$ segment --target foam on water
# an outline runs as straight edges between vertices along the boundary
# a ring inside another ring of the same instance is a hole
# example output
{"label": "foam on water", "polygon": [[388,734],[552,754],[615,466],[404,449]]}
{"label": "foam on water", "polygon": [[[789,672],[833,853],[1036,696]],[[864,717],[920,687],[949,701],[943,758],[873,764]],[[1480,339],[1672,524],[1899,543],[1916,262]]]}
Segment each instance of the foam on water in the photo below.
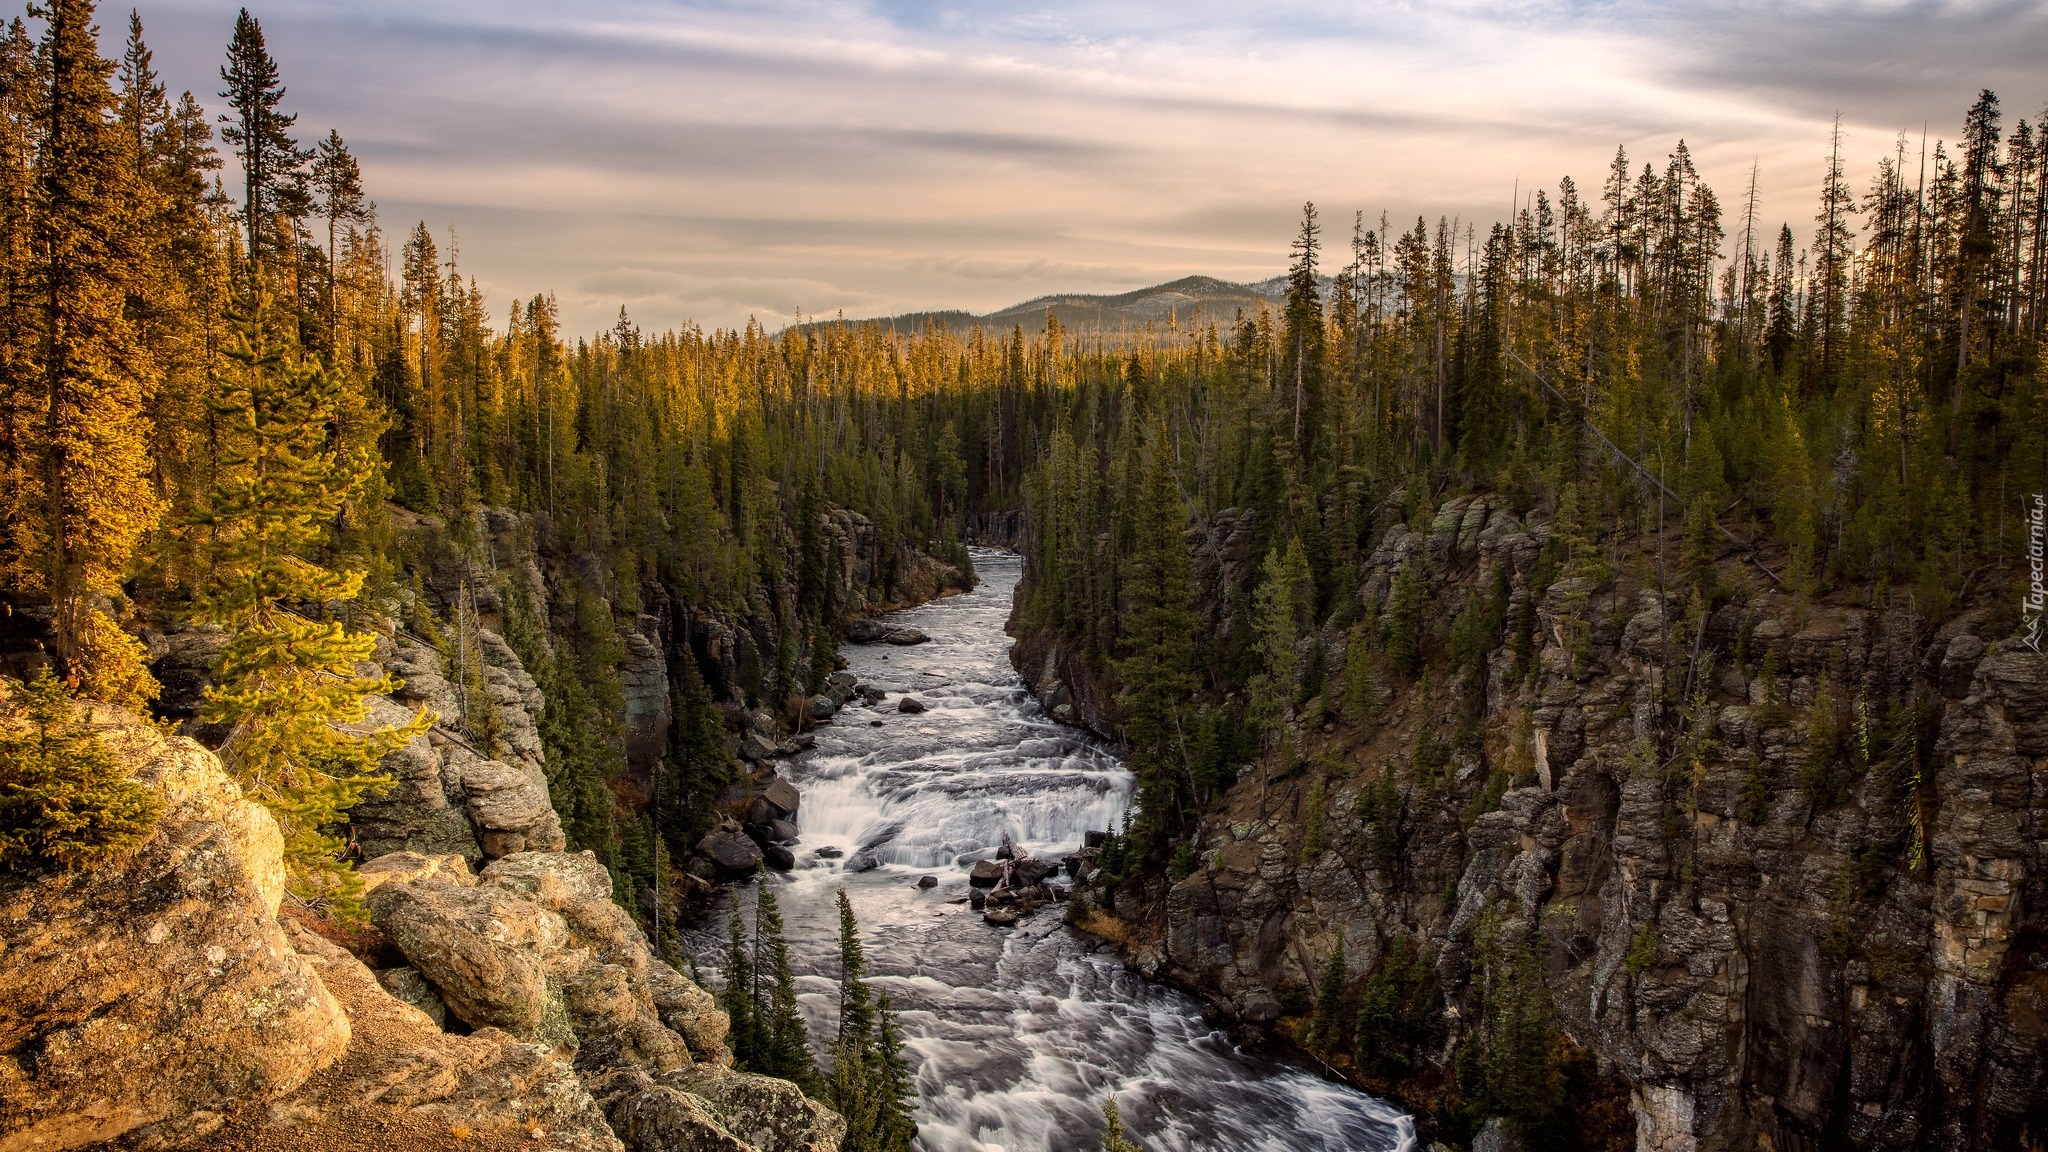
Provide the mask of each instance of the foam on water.
{"label": "foam on water", "polygon": [[[800,977],[800,999],[815,1038],[836,1028],[836,889],[846,887],[861,922],[874,985],[893,998],[915,1068],[920,1147],[928,1152],[1056,1152],[1100,1146],[1102,1097],[1114,1090],[1130,1130],[1153,1152],[1391,1152],[1414,1147],[1410,1119],[1382,1101],[1238,1048],[1203,1020],[1194,999],[1127,973],[1113,955],[1064,928],[1052,908],[1010,931],[991,928],[956,899],[967,894],[965,865],[992,856],[1006,836],[1024,853],[1056,859],[1079,848],[1087,830],[1117,828],[1131,797],[1131,776],[1101,741],[1046,717],[1009,667],[1004,624],[1020,570],[1014,555],[977,549],[978,589],[892,616],[932,638],[918,647],[848,646],[843,653],[859,681],[889,693],[876,707],[855,703],[816,731],[817,748],[783,769],[801,791],[799,870],[775,882]],[[687,938],[708,973],[722,952],[722,916]],[[852,856],[866,849],[881,863],[872,872],[850,873],[814,852],[830,845]],[[914,715],[895,710],[906,692],[928,708]],[[913,887],[923,873],[940,878],[935,890]]]}

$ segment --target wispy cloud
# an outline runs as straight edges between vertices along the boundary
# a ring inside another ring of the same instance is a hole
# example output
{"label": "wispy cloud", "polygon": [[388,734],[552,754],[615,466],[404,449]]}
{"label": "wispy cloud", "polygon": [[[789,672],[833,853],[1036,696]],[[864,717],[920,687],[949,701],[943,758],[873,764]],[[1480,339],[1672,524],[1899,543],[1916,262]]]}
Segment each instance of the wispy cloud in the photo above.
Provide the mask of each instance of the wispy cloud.
{"label": "wispy cloud", "polygon": [[[1805,222],[1830,119],[1841,110],[1858,170],[1891,148],[1897,130],[1951,135],[1978,87],[1998,89],[2015,118],[2048,98],[2038,62],[2048,48],[2048,3],[1572,3],[1107,2],[1062,3],[647,0],[571,5],[524,0],[283,0],[257,6],[307,136],[336,126],[359,151],[387,228],[458,228],[465,262],[499,305],[552,288],[577,327],[609,326],[622,303],[645,325],[949,307],[988,309],[1057,289],[1119,290],[1194,272],[1244,278],[1278,269],[1301,201],[1314,198],[1332,218],[1449,214],[1485,223],[1506,213],[1513,189],[1597,180],[1617,144],[1656,161],[1682,136],[1730,202],[1760,163],[1766,219]],[[142,11],[168,80],[210,99],[235,4],[170,0]]]}

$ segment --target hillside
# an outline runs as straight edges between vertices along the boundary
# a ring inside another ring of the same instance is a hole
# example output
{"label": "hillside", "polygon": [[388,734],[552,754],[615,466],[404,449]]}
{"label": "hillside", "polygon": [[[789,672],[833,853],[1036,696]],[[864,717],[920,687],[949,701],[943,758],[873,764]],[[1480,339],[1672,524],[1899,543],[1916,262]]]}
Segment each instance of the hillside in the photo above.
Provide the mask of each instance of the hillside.
{"label": "hillside", "polygon": [[[984,314],[960,310],[914,312],[853,322],[876,324],[890,332],[910,334],[932,327],[954,331],[1023,329],[1028,336],[1044,333],[1047,315],[1055,315],[1065,329],[1137,330],[1147,325],[1188,327],[1208,324],[1229,325],[1241,313],[1252,313],[1261,301],[1274,306],[1283,298],[1287,284],[1284,276],[1247,284],[1231,282],[1208,276],[1192,275],[1169,282],[1117,294],[1061,293],[1041,296]],[[808,329],[840,321],[820,321],[802,326]]]}

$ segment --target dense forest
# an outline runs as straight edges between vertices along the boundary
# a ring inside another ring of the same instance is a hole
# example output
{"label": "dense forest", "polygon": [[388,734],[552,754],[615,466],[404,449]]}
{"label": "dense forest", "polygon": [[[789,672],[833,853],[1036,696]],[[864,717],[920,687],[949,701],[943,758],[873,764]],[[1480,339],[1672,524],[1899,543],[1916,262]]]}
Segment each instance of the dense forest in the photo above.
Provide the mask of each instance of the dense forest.
{"label": "dense forest", "polygon": [[[695,842],[735,770],[729,735],[756,708],[796,725],[830,673],[847,612],[827,575],[848,565],[820,527],[828,508],[856,510],[875,524],[882,567],[907,543],[966,564],[965,544],[1021,510],[1027,571],[1016,627],[1057,637],[1101,676],[1140,791],[1135,819],[1102,853],[1111,878],[1187,874],[1196,819],[1253,762],[1297,755],[1299,734],[1328,721],[1365,727],[1391,691],[1412,684],[1464,702],[1429,739],[1475,749],[1489,653],[1534,676],[1535,600],[1488,589],[1437,620],[1421,568],[1405,566],[1382,602],[1357,596],[1367,559],[1392,524],[1424,529],[1447,497],[1481,491],[1550,526],[1535,583],[1565,589],[1560,633],[1568,649],[1594,632],[1595,592],[1658,540],[1652,584],[1688,598],[1687,634],[1756,581],[1801,599],[1910,606],[1932,628],[1971,605],[1991,605],[2001,636],[2022,630],[2029,500],[2048,480],[2048,385],[2040,350],[2048,298],[2048,137],[1982,92],[1949,142],[1826,140],[1811,174],[1819,201],[1811,221],[1759,219],[1759,172],[1727,202],[1703,181],[1683,140],[1655,164],[1618,152],[1595,190],[1566,177],[1501,222],[1356,219],[1337,237],[1305,206],[1282,305],[1214,324],[1115,331],[891,332],[857,324],[643,332],[624,312],[607,332],[563,334],[551,296],[489,302],[425,222],[388,237],[344,137],[299,126],[257,20],[244,11],[229,42],[217,114],[164,88],[134,14],[118,60],[104,57],[91,2],[52,0],[0,38],[0,585],[11,662],[47,715],[58,692],[143,709],[157,696],[144,629],[208,624],[229,636],[201,717],[230,768],[284,823],[298,894],[347,916],[356,890],[340,851],[350,809],[382,785],[381,758],[437,718],[362,734],[362,699],[391,685],[362,671],[379,628],[405,628],[456,655],[471,641],[449,608],[426,597],[401,523],[427,517],[458,538],[479,506],[527,515],[572,565],[548,604],[508,608],[507,638],[545,691],[548,781],[572,848],[596,850],[628,905]],[[775,622],[786,642],[747,686],[680,684],[667,808],[632,786],[619,727],[618,630],[654,594]],[[74,861],[133,838],[147,819],[97,767],[55,750],[0,834],[0,862]],[[1249,523],[1254,578],[1207,635],[1193,588],[1200,525]],[[1685,677],[1661,681],[1648,739],[1668,760],[1697,732]],[[1843,710],[1896,737],[1916,704],[1846,685]],[[876,1058],[902,1076],[893,1039]]]}

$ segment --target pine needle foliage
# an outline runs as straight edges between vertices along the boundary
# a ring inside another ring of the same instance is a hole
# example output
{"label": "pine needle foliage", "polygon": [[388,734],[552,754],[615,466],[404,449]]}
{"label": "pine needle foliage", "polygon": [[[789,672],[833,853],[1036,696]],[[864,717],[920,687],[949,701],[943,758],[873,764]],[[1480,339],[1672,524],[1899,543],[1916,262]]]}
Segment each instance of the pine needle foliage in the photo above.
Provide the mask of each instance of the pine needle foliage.
{"label": "pine needle foliage", "polygon": [[44,669],[31,681],[13,689],[12,699],[0,700],[0,872],[50,867],[90,871],[148,838],[163,805],[155,791],[130,778],[84,719],[68,688]]}
{"label": "pine needle foliage", "polygon": [[346,811],[388,783],[379,763],[385,755],[424,732],[434,719],[424,712],[405,725],[366,729],[366,697],[395,690],[394,678],[360,676],[356,668],[374,655],[376,638],[325,616],[360,593],[363,573],[316,563],[330,539],[330,526],[359,498],[372,462],[331,436],[342,383],[315,357],[305,355],[273,330],[275,314],[263,303],[234,315],[235,337],[209,403],[219,438],[216,479],[191,516],[205,566],[194,583],[194,617],[229,631],[201,716],[231,730],[220,751],[224,763],[249,793],[270,808],[284,830],[292,887],[299,896],[328,902],[345,915],[356,914],[360,882],[335,859]]}

